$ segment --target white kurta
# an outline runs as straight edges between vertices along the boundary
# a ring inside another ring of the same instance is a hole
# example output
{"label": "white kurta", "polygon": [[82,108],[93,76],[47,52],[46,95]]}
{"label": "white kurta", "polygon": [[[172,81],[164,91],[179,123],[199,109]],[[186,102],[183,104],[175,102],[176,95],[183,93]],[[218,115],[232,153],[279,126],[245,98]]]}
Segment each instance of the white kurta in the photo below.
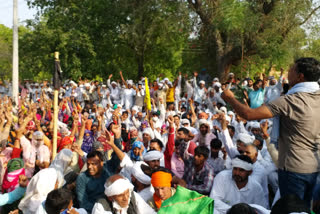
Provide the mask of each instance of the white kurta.
{"label": "white kurta", "polygon": [[250,177],[246,186],[241,189],[238,188],[236,184],[232,178],[232,170],[226,170],[219,173],[215,178],[214,184],[209,196],[215,200],[215,208],[214,212],[215,214],[219,213],[223,214],[234,205],[239,203],[256,204],[266,207],[267,203],[264,197],[260,197],[264,194],[263,193],[262,187],[254,180]]}
{"label": "white kurta", "polygon": [[[141,214],[156,214],[156,212],[144,201],[140,195],[135,192],[131,192],[134,194],[135,194],[136,204],[137,208],[136,213]],[[113,213],[109,211],[105,211],[101,203],[95,203],[94,208],[93,206],[92,214],[111,214]],[[116,214],[127,214],[127,208],[122,208],[122,209],[117,211]]]}

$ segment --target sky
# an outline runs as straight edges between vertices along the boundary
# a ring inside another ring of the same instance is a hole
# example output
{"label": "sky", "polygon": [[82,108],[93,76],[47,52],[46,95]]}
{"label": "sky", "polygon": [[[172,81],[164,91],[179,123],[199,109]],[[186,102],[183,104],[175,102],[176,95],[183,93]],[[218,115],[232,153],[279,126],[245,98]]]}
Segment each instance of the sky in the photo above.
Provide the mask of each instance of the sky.
{"label": "sky", "polygon": [[[0,0],[0,24],[4,24],[6,26],[11,28],[12,27],[13,5],[13,0]],[[36,10],[34,8],[29,10],[26,0],[18,0],[18,13],[19,23],[20,23],[27,19],[33,19],[34,15],[36,14]]]}

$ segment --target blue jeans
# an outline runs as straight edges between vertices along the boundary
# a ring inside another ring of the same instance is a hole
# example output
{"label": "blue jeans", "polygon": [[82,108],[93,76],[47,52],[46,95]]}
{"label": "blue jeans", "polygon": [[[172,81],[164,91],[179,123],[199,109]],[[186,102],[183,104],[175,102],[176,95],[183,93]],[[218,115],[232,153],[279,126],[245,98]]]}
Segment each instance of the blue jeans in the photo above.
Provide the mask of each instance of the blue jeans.
{"label": "blue jeans", "polygon": [[289,171],[279,169],[278,172],[279,185],[280,193],[281,197],[282,197],[289,194],[294,194],[296,195],[303,200],[304,200],[307,206],[310,208],[313,191],[314,188],[316,183],[318,172],[306,174],[302,173],[289,172]]}

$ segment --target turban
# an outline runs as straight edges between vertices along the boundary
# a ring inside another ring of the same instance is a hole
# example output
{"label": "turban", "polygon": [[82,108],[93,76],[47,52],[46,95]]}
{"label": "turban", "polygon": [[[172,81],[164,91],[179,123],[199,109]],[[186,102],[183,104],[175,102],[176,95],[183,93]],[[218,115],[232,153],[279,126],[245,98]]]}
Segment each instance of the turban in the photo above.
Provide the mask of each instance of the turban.
{"label": "turban", "polygon": [[131,191],[133,191],[134,186],[126,179],[122,178],[115,181],[109,186],[104,185],[105,189],[105,195],[109,197],[116,195],[119,195],[123,193],[128,189]]}
{"label": "turban", "polygon": [[217,82],[213,84],[213,87],[216,87],[221,88],[221,83]]}
{"label": "turban", "polygon": [[207,120],[208,116],[207,113],[203,112],[201,112],[200,114],[199,112],[199,117],[200,117],[204,116]]}
{"label": "turban", "polygon": [[243,169],[247,171],[251,171],[253,168],[253,164],[249,163],[238,158],[234,158],[232,161],[232,167],[235,167]]}
{"label": "turban", "polygon": [[219,78],[216,77],[212,80],[215,81],[219,81]]}
{"label": "turban", "polygon": [[251,128],[261,129],[260,128],[260,123],[258,122],[252,122],[251,124]]}
{"label": "turban", "polygon": [[129,85],[133,85],[133,81],[132,80],[128,80],[127,83]]}
{"label": "turban", "polygon": [[144,161],[148,161],[159,160],[163,157],[163,154],[159,151],[155,150],[150,150],[152,151],[148,151],[146,154],[145,153],[143,157]]}
{"label": "turban", "polygon": [[237,139],[238,140],[244,143],[245,144],[252,144],[255,139],[255,137],[245,133],[239,133]]}
{"label": "turban", "polygon": [[184,125],[182,124],[186,124],[190,125],[190,121],[187,119],[182,119],[182,120],[181,124]]}
{"label": "turban", "polygon": [[151,128],[148,128],[144,129],[144,130],[142,134],[147,134],[153,139],[154,138],[154,134],[152,129]]}
{"label": "turban", "polygon": [[205,84],[205,81],[201,80],[200,82],[199,80],[199,84]]}
{"label": "turban", "polygon": [[234,112],[233,111],[229,111],[228,110],[227,115],[231,115],[234,116]]}
{"label": "turban", "polygon": [[203,125],[210,126],[207,120],[205,119],[200,119],[199,122],[199,126]]}
{"label": "turban", "polygon": [[84,86],[86,87],[90,87],[91,86],[90,83],[85,83]]}
{"label": "turban", "polygon": [[226,106],[225,108],[224,106],[219,109],[224,112],[226,115],[227,113],[227,111]]}
{"label": "turban", "polygon": [[172,175],[170,173],[161,171],[156,171],[158,172],[153,173],[151,177],[151,183],[153,186],[154,187],[171,187]]}
{"label": "turban", "polygon": [[150,185],[151,183],[151,178],[142,171],[141,166],[144,163],[140,162],[137,162],[133,165],[132,170],[132,174],[139,182],[144,184],[146,185]]}

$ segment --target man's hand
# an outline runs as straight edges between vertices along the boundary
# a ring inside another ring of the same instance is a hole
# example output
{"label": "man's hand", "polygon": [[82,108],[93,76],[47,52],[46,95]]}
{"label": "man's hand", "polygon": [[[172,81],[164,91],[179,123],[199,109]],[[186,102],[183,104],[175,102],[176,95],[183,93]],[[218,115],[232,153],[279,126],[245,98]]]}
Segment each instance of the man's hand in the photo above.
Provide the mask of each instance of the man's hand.
{"label": "man's hand", "polygon": [[[117,139],[121,138],[121,129],[120,125],[117,125],[113,124],[111,128],[112,133],[113,132],[115,139]],[[107,138],[109,133],[111,137],[111,135],[110,132],[107,132],[106,130],[106,134]]]}
{"label": "man's hand", "polygon": [[261,130],[263,134],[263,138],[266,139],[270,136],[269,135],[267,131],[268,129],[268,122],[266,119],[266,121],[260,124]]}
{"label": "man's hand", "polygon": [[167,120],[168,120],[169,126],[170,128],[174,128],[174,120],[172,115],[170,115]]}
{"label": "man's hand", "polygon": [[233,92],[229,89],[225,89],[222,94],[221,97],[223,100],[229,102],[227,101],[234,98],[234,96]]}
{"label": "man's hand", "polygon": [[81,157],[84,156],[84,153],[80,147],[77,143],[73,143],[71,149],[73,151],[80,155]]}
{"label": "man's hand", "polygon": [[221,124],[222,130],[227,130],[227,124],[225,116],[222,112],[221,114],[220,112],[219,117]]}
{"label": "man's hand", "polygon": [[111,79],[113,75],[114,74],[110,74],[108,78],[109,79]]}
{"label": "man's hand", "polygon": [[[106,143],[112,147],[115,146],[114,142],[114,138],[108,130],[105,131],[106,135]],[[115,135],[116,136],[117,136],[113,130],[115,126],[116,126],[118,125],[113,125],[112,127],[112,131]],[[119,138],[121,137],[121,130],[119,127],[120,131],[120,137],[116,137]]]}

